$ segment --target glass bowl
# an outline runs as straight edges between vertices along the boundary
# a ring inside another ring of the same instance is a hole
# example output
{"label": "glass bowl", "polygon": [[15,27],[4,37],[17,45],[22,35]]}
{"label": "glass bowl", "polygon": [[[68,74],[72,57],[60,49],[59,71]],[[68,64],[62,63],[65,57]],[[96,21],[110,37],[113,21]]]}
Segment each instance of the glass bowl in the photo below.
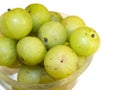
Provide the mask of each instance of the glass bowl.
{"label": "glass bowl", "polygon": [[72,89],[75,85],[78,77],[83,73],[90,64],[90,63],[92,60],[93,56],[89,57],[86,57],[86,59],[84,63],[80,68],[81,69],[79,69],[73,74],[66,78],[50,83],[44,84],[24,84],[16,81],[17,73],[19,69],[15,69],[9,68],[2,66],[0,66],[0,84],[7,90],[72,90]]}
{"label": "glass bowl", "polygon": [[[77,71],[73,74],[66,78],[52,82],[53,83],[41,84],[27,84],[23,83],[25,84],[16,81],[17,79],[17,74],[19,69],[10,68],[2,66],[0,66],[0,82],[1,86],[5,88],[5,90],[72,90],[72,89],[75,85],[77,83],[77,79],[87,68],[90,64],[92,60],[93,56],[88,56],[90,57],[86,57],[85,60],[85,61]],[[64,17],[68,16],[69,15],[60,12],[60,14]]]}

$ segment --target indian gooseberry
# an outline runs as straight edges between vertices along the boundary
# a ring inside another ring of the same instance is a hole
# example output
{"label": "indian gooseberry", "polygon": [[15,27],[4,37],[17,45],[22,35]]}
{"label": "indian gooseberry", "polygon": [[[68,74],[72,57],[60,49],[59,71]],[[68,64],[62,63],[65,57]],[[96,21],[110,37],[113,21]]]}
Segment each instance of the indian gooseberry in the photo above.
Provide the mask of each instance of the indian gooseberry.
{"label": "indian gooseberry", "polygon": [[55,21],[59,22],[63,20],[63,19],[62,15],[58,12],[54,11],[49,11],[51,19],[49,20],[51,21]]}
{"label": "indian gooseberry", "polygon": [[16,60],[13,64],[6,66],[9,68],[16,69],[21,68],[22,65],[25,65],[19,60],[18,56]]}
{"label": "indian gooseberry", "polygon": [[67,36],[66,31],[64,27],[61,23],[57,22],[48,22],[44,24],[43,24],[40,28],[38,32],[38,36],[40,39],[45,45],[47,49],[49,49],[55,46],[56,45],[60,45],[65,43],[66,42],[66,38]]}
{"label": "indian gooseberry", "polygon": [[42,60],[43,60],[46,53],[46,49],[44,45],[41,41],[41,40],[36,37],[31,36],[27,36],[23,38],[17,43],[17,50],[18,56],[23,63],[29,65],[36,65],[42,62]]}
{"label": "indian gooseberry", "polygon": [[16,8],[12,9],[7,12],[3,13],[0,17],[0,30],[2,33],[10,38],[15,39],[20,39],[26,36],[31,32],[33,24],[32,21],[32,19],[29,13],[25,10],[21,8]]}
{"label": "indian gooseberry", "polygon": [[64,18],[61,22],[64,26],[66,28],[67,34],[67,41],[69,41],[70,36],[73,31],[78,28],[81,27],[85,26],[85,22],[82,20],[83,19],[79,17],[74,15],[70,15],[72,16],[68,16]]}
{"label": "indian gooseberry", "polygon": [[98,34],[93,28],[89,27],[85,26],[87,27],[82,27],[77,29],[73,31],[70,37],[70,45],[73,50],[80,56],[90,56],[94,54],[99,48],[100,44],[100,38]]}
{"label": "indian gooseberry", "polygon": [[45,69],[46,68],[41,67],[40,76],[40,82],[38,83],[43,84],[45,84],[50,83],[56,81],[55,79],[54,79],[49,75],[48,74]]}
{"label": "indian gooseberry", "polygon": [[20,82],[30,84],[42,84],[49,83],[55,81],[54,79],[47,74],[44,68],[39,65],[33,66],[23,65],[18,72],[18,74],[17,78],[18,82]]}
{"label": "indian gooseberry", "polygon": [[17,81],[20,82],[30,84],[38,84],[40,81],[41,68],[40,70],[41,67],[39,66],[29,66],[25,65],[23,66],[22,66],[18,72]]}
{"label": "indian gooseberry", "polygon": [[17,59],[16,45],[17,44],[16,41],[5,36],[3,34],[3,37],[1,33],[0,38],[0,65],[4,66],[8,66],[14,63]]}
{"label": "indian gooseberry", "polygon": [[44,5],[37,3],[34,3],[30,4],[24,9],[27,10],[29,14],[30,14],[32,18],[33,24],[32,32],[30,33],[37,34],[38,31],[41,25],[45,23],[50,21],[50,15],[48,10]]}
{"label": "indian gooseberry", "polygon": [[75,52],[69,47],[65,45],[59,45],[55,46],[49,50],[46,54],[45,58],[44,59],[44,64],[46,72],[52,77],[58,80],[58,79],[62,79],[67,77],[72,74],[77,70],[77,66],[78,58]]}

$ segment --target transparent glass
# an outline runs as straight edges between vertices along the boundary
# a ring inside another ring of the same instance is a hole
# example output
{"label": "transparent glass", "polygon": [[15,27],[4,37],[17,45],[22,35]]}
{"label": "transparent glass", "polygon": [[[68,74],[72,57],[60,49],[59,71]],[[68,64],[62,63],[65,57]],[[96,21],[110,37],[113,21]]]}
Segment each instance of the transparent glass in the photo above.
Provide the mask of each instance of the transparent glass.
{"label": "transparent glass", "polygon": [[[17,77],[17,73],[19,69],[8,68],[3,66],[0,66],[0,82],[1,86],[2,86],[7,90],[72,90],[72,89],[75,85],[77,83],[77,79],[87,68],[90,64],[92,60],[93,56],[89,56],[91,57],[86,57],[86,60],[85,61],[80,68],[81,69],[79,69],[73,74],[66,78],[50,83],[44,84],[24,84],[16,81]],[[67,15],[62,13],[60,14],[64,17],[69,16]]]}
{"label": "transparent glass", "polygon": [[86,60],[86,62],[82,65],[80,69],[78,69],[75,73],[68,77],[64,79],[59,80],[51,83],[43,84],[33,84],[35,85],[31,84],[33,85],[29,84],[24,84],[16,81],[17,73],[19,69],[13,69],[1,66],[0,67],[0,84],[7,90],[72,90],[72,89],[76,83],[77,82],[77,78],[84,72],[89,65],[92,59],[92,55],[91,57],[87,57]]}

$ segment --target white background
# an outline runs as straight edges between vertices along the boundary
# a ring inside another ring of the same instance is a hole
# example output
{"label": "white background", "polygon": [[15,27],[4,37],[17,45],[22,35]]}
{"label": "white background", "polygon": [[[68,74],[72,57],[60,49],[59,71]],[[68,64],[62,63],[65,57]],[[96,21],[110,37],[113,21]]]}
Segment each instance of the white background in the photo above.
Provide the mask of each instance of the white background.
{"label": "white background", "polygon": [[[0,14],[1,14],[7,10],[8,8],[21,7],[27,7],[25,6],[31,3],[36,3],[36,2],[40,3],[44,5],[50,10],[52,10],[62,12],[71,15],[77,15],[81,17],[86,23],[87,25],[92,27],[93,28],[97,31],[101,38],[101,44],[100,48],[96,54],[95,55],[91,64],[83,74],[79,77],[78,82],[73,90],[120,90],[120,57],[119,59],[120,53],[120,9],[120,5],[119,0],[1,0],[0,3]],[[0,90],[5,90],[1,88],[0,86]]]}

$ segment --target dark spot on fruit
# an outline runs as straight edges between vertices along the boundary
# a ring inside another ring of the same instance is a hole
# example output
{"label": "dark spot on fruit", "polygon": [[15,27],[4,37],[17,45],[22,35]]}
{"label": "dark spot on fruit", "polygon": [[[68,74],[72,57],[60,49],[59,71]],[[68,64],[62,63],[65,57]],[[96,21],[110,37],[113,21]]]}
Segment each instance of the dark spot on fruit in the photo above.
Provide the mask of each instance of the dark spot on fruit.
{"label": "dark spot on fruit", "polygon": [[26,72],[27,73],[29,73],[28,69]]}
{"label": "dark spot on fruit", "polygon": [[74,51],[71,52],[74,53]]}
{"label": "dark spot on fruit", "polygon": [[30,9],[28,12],[29,13],[31,13]]}
{"label": "dark spot on fruit", "polygon": [[87,33],[84,34],[87,35]]}
{"label": "dark spot on fruit", "polygon": [[91,33],[91,29],[88,28],[88,29]]}
{"label": "dark spot on fruit", "polygon": [[45,66],[48,67],[48,65]]}
{"label": "dark spot on fruit", "polygon": [[67,74],[68,77],[70,74]]}
{"label": "dark spot on fruit", "polygon": [[10,7],[9,9],[8,7],[7,11],[11,11]]}
{"label": "dark spot on fruit", "polygon": [[48,39],[46,38],[44,38],[44,42],[48,42]]}
{"label": "dark spot on fruit", "polygon": [[64,24],[65,25],[67,25],[66,21]]}
{"label": "dark spot on fruit", "polygon": [[63,56],[60,61],[62,64],[64,61],[64,56]]}
{"label": "dark spot on fruit", "polygon": [[51,15],[51,17],[54,17],[54,15]]}
{"label": "dark spot on fruit", "polygon": [[57,68],[53,69],[55,70],[59,69]]}
{"label": "dark spot on fruit", "polygon": [[63,63],[63,60],[59,61],[62,63]]}
{"label": "dark spot on fruit", "polygon": [[96,36],[93,34],[91,34],[91,37],[94,38]]}

